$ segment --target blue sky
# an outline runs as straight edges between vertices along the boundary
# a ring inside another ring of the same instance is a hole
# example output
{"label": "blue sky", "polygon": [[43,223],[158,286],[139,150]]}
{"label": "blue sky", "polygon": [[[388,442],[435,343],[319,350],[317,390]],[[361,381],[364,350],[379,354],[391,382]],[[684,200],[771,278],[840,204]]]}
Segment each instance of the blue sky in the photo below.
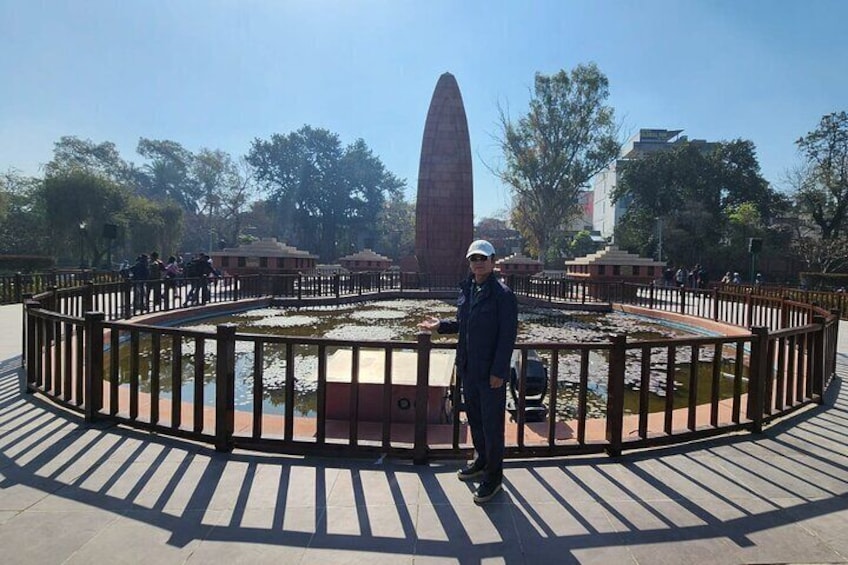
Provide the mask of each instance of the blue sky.
{"label": "blue sky", "polygon": [[756,145],[764,177],[781,189],[786,171],[799,162],[794,141],[816,127],[823,114],[848,109],[848,2],[837,0],[673,0],[446,1],[122,0],[0,0],[0,170],[14,168],[34,176],[52,156],[53,143],[63,134],[116,143],[124,159],[141,162],[135,150],[139,137],[176,140],[190,150],[217,147],[239,157],[247,152],[253,139],[292,131],[306,124],[337,132],[345,144],[362,137],[392,172],[407,180],[409,198],[415,197],[422,132],[432,91],[441,72],[455,74],[466,106],[474,159],[475,217],[498,215],[508,208],[509,192],[487,169],[502,162],[496,142],[499,104],[516,117],[526,110],[535,72],[549,74],[594,60],[610,80],[610,102],[627,138],[639,128],[683,129],[690,138],[713,140],[751,139]]}

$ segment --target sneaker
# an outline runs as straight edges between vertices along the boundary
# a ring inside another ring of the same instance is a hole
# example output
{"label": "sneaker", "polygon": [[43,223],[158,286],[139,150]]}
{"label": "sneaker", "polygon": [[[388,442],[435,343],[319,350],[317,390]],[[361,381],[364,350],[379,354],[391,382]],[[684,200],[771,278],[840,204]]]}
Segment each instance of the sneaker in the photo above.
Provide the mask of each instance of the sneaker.
{"label": "sneaker", "polygon": [[475,461],[458,471],[457,474],[458,479],[462,481],[468,481],[483,476],[485,472],[484,465],[479,464],[478,460]]}
{"label": "sneaker", "polygon": [[474,497],[474,501],[481,504],[490,501],[502,488],[502,483],[499,482],[495,483],[484,481],[475,492]]}

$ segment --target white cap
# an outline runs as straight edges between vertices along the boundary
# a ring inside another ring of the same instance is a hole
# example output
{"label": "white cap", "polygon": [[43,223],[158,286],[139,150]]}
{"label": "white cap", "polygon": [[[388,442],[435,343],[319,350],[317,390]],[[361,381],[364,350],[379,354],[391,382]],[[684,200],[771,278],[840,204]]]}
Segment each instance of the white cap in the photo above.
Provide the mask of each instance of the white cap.
{"label": "white cap", "polygon": [[475,240],[470,245],[466,254],[466,259],[474,255],[483,255],[489,257],[495,255],[495,250],[493,246],[489,241],[483,240]]}

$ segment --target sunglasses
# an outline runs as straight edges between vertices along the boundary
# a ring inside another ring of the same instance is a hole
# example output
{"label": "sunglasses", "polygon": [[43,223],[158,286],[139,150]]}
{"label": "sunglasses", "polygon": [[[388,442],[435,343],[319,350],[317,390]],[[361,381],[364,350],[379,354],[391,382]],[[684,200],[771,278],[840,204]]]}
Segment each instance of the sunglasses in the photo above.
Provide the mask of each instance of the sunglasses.
{"label": "sunglasses", "polygon": [[476,255],[472,255],[467,259],[471,262],[480,262],[487,261],[489,257],[485,255],[475,254]]}

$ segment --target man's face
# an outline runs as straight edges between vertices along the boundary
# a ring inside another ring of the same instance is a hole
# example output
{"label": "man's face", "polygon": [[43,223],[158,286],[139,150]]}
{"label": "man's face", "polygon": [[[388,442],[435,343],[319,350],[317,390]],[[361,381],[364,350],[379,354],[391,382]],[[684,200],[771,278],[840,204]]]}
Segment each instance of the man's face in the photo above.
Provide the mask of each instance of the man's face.
{"label": "man's face", "polygon": [[470,269],[477,279],[484,278],[493,272],[494,268],[494,262],[492,257],[479,254],[469,256],[468,260]]}

